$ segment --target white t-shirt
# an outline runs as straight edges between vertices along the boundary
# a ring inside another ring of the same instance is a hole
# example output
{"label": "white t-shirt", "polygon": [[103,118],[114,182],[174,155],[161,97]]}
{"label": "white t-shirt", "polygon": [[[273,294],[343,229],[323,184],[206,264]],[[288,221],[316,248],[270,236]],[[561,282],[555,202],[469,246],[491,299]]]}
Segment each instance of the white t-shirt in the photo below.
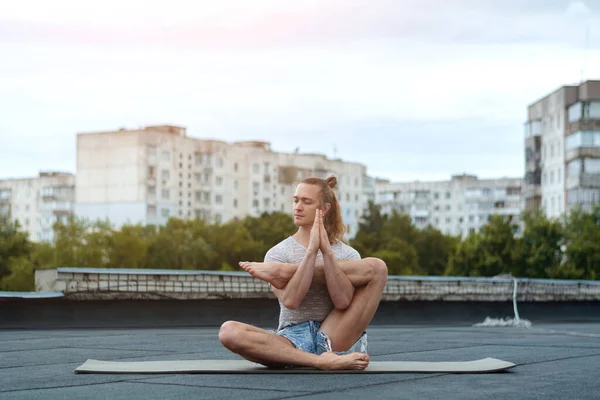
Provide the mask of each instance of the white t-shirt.
{"label": "white t-shirt", "polygon": [[[278,329],[282,329],[288,325],[301,323],[310,320],[323,321],[329,313],[333,310],[334,306],[327,289],[326,285],[312,284],[309,290],[298,308],[294,310],[286,308],[283,303],[279,299],[280,309],[279,325]],[[290,236],[269,250],[265,256],[264,262],[278,262],[285,263],[300,264],[306,254],[307,249]],[[361,258],[359,253],[353,248],[340,241],[332,244],[332,249],[337,260],[358,260]],[[315,265],[324,264],[322,253],[318,250]]]}

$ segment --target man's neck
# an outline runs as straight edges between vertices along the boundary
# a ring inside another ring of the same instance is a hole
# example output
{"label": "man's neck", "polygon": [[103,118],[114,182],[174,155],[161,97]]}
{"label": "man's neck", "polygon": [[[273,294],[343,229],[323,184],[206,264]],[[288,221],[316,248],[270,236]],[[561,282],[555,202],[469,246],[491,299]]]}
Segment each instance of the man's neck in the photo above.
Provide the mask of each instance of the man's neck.
{"label": "man's neck", "polygon": [[311,227],[307,227],[301,226],[298,230],[293,236],[294,239],[304,247],[308,247],[308,246],[310,239],[310,235]]}

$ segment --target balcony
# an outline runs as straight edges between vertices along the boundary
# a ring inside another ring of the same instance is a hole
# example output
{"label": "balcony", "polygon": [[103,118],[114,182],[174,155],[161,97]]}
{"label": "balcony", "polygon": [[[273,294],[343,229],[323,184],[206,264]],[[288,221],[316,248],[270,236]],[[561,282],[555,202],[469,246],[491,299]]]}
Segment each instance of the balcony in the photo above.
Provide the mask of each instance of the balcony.
{"label": "balcony", "polygon": [[587,131],[600,130],[600,119],[585,119],[568,123],[566,134],[569,135],[575,133],[579,131]]}
{"label": "balcony", "polygon": [[581,187],[586,188],[600,188],[600,174],[596,173],[597,174],[587,173],[584,172],[577,176],[567,177],[565,184],[566,189],[569,190]]}
{"label": "balcony", "polygon": [[600,158],[600,147],[579,147],[568,150],[565,155],[565,162],[569,162],[576,159],[581,158]]}

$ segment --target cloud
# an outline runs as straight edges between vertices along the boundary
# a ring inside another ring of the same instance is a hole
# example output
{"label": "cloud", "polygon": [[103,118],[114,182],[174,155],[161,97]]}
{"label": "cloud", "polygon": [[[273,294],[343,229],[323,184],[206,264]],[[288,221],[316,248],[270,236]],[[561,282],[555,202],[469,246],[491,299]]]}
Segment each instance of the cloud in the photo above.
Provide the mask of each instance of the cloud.
{"label": "cloud", "polygon": [[[33,15],[24,11],[0,14],[0,40],[33,41],[53,41],[79,43],[181,46],[192,47],[289,45],[337,43],[379,39],[437,43],[477,43],[558,42],[583,46],[583,34],[577,27],[583,22],[600,23],[600,10],[594,9],[580,1],[482,1],[460,0],[456,1],[436,0],[360,0],[309,2],[286,2],[262,1],[249,8],[247,2],[230,0],[219,6],[208,3],[193,3],[177,1],[164,8],[164,3],[153,1],[143,5],[140,1],[119,2],[111,1],[99,3],[93,9],[86,3],[61,0],[63,7],[41,6],[49,11],[46,18],[39,12]],[[600,32],[592,31],[593,43],[600,39]]]}

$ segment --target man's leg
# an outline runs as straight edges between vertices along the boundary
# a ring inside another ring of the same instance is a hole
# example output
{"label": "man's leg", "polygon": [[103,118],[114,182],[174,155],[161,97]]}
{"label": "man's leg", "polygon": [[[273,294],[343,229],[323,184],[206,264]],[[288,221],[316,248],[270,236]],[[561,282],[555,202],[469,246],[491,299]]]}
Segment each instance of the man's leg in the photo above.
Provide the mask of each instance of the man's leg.
{"label": "man's leg", "polygon": [[221,327],[219,333],[219,340],[226,348],[250,361],[262,364],[268,367],[278,367],[288,365],[311,367],[322,369],[364,369],[368,365],[369,357],[363,354],[356,353],[340,356],[334,353],[325,353],[318,355],[296,349],[290,341],[283,337],[274,333],[246,324],[234,321],[227,321]]}
{"label": "man's leg", "polygon": [[[269,262],[265,263],[257,262],[239,262],[240,267],[255,277],[271,284],[278,289],[283,289],[287,284],[298,268],[298,264],[292,264]],[[338,264],[344,273],[348,276],[354,287],[364,286],[374,278],[376,266],[380,260],[373,258],[366,258],[358,260],[337,260]],[[313,277],[313,283],[320,284],[326,284],[324,269],[323,264],[315,265],[315,269]]]}
{"label": "man's leg", "polygon": [[373,263],[373,275],[371,280],[365,285],[356,289],[351,303],[349,307],[343,310],[335,309],[328,315],[321,325],[320,330],[328,335],[331,341],[332,351],[339,352],[347,351],[360,337],[367,328],[374,316],[380,302],[387,280],[387,266],[382,260],[376,259],[371,259]]}

